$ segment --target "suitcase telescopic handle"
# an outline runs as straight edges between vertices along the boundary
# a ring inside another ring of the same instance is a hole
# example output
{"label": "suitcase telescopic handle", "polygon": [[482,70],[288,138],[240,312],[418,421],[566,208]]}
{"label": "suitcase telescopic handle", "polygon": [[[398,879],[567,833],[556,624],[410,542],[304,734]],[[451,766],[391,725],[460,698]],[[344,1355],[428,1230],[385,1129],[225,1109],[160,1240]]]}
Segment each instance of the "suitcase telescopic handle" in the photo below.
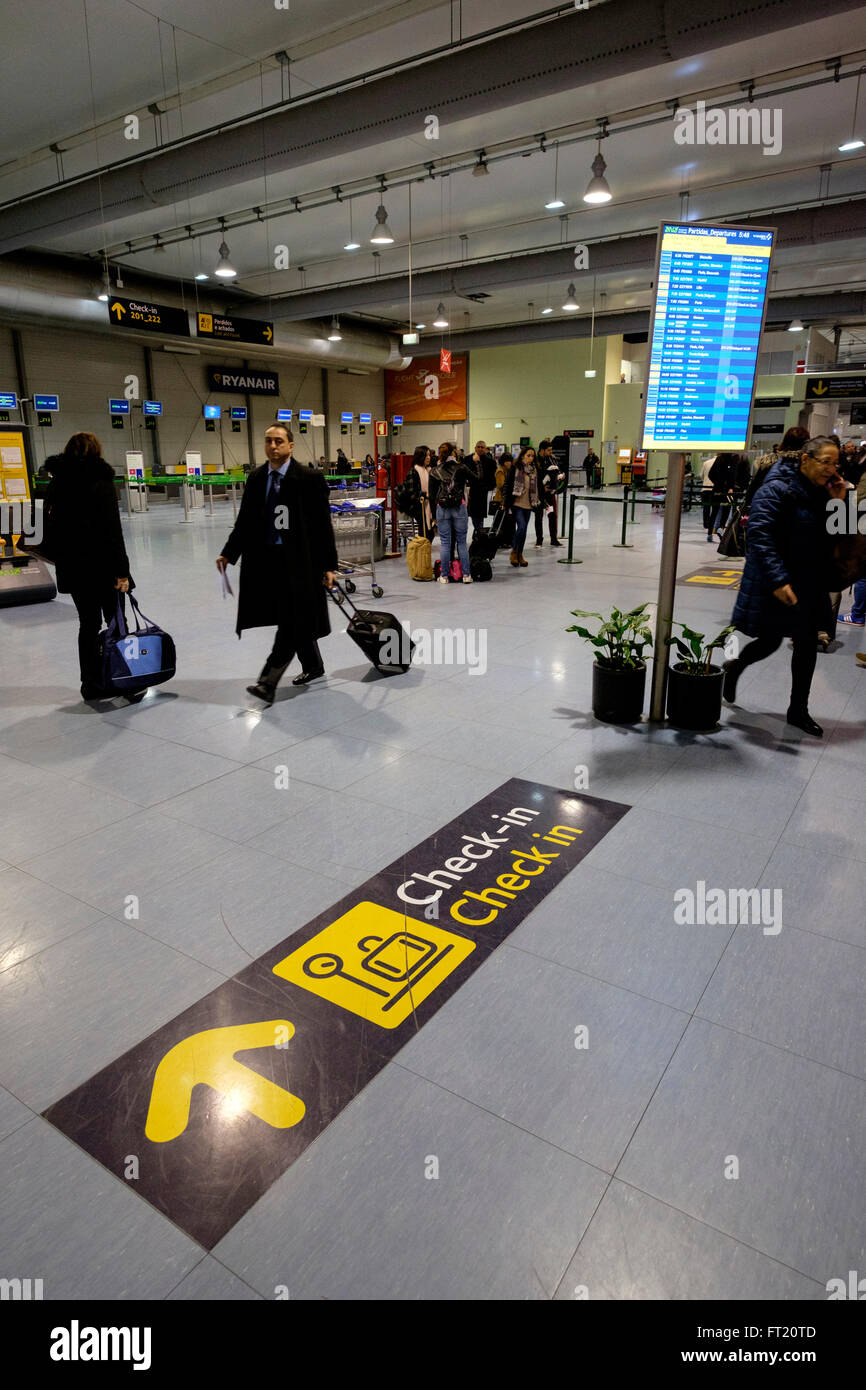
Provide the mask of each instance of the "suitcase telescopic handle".
{"label": "suitcase telescopic handle", "polygon": [[338,589],[343,596],[343,601],[348,602],[354,614],[359,611],[347,592],[339,582],[335,580],[332,588],[325,590],[328,594],[337,605],[338,607],[342,607],[342,603],[335,598],[333,590]]}

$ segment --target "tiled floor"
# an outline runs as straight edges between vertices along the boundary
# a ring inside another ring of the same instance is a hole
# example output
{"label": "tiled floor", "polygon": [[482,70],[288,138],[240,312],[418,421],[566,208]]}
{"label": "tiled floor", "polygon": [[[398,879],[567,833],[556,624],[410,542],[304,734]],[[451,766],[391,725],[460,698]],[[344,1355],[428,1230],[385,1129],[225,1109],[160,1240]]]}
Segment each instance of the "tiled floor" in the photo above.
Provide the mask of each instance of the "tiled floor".
{"label": "tiled floor", "polygon": [[[617,509],[598,506],[578,545],[585,564],[567,568],[546,545],[519,574],[500,559],[491,585],[412,585],[401,561],[382,565],[383,605],[418,627],[474,627],[487,633],[486,671],[434,665],[391,680],[372,677],[338,613],[323,650],[330,677],[261,711],[243,692],[268,650],[268,631],[234,637],[232,607],[219,598],[213,562],[228,527],[228,512],[181,526],[172,508],[124,520],[142,604],[178,641],[178,677],[136,706],[87,707],[77,699],[74,612],[67,597],[41,607],[0,610],[3,673],[0,697],[0,1240],[6,1277],[43,1277],[46,1298],[254,1299],[276,1297],[342,1299],[821,1299],[828,1280],[866,1267],[862,1156],[866,1146],[865,677],[852,660],[862,634],[842,629],[839,648],[818,658],[811,712],[827,729],[822,743],[785,729],[787,651],[751,671],[715,735],[597,725],[589,710],[590,654],[567,628],[571,611],[654,600],[662,520],[644,510],[630,550],[615,550]],[[285,1172],[209,1253],[39,1114],[511,776],[569,789],[582,768],[588,793],[633,807]],[[674,921],[674,894],[701,881],[709,888],[782,890],[782,927]],[[731,593],[677,587],[678,617],[709,633],[728,622]],[[697,516],[685,518],[680,573],[708,562]]]}

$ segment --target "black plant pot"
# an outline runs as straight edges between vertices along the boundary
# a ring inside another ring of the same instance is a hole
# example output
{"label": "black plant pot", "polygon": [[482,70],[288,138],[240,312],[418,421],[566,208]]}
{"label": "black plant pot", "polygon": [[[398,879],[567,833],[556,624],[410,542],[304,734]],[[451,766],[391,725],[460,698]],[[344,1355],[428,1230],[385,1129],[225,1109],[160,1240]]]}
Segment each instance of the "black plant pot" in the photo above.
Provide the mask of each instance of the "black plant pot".
{"label": "black plant pot", "polygon": [[643,708],[646,676],[646,663],[642,662],[634,668],[615,668],[601,665],[597,660],[593,667],[592,694],[592,709],[596,718],[605,722],[629,724],[640,721]]}
{"label": "black plant pot", "polygon": [[694,674],[683,668],[683,663],[678,663],[670,667],[668,675],[667,704],[667,714],[669,722],[676,727],[689,730],[707,730],[715,728],[719,722],[722,708],[723,670],[714,666],[707,672]]}

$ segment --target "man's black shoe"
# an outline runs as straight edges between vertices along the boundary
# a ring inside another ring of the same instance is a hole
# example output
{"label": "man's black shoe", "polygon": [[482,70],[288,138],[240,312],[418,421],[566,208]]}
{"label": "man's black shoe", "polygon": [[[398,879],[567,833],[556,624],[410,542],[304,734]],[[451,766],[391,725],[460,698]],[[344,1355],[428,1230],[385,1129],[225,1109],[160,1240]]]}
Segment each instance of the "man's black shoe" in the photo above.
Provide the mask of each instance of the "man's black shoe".
{"label": "man's black shoe", "polygon": [[786,716],[786,722],[806,733],[819,738],[823,736],[823,728],[812,719],[807,710],[798,711],[789,707]]}
{"label": "man's black shoe", "polygon": [[315,670],[308,672],[303,672],[293,679],[292,684],[295,686],[303,686],[325,675],[325,670],[323,666]]}
{"label": "man's black shoe", "polygon": [[246,688],[247,692],[262,700],[268,706],[272,705],[274,701],[276,691],[276,687],[267,685],[260,682]]}

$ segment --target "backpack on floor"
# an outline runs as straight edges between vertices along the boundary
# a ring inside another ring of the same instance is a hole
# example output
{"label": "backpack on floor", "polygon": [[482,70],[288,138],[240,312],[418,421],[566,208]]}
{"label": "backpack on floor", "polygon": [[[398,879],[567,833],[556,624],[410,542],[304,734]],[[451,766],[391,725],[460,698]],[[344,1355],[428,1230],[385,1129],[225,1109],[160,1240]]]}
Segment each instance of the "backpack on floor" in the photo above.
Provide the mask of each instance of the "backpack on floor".
{"label": "backpack on floor", "polygon": [[455,558],[455,559],[451,561],[450,570],[450,578],[452,582],[461,582],[463,577],[462,566],[460,560]]}
{"label": "backpack on floor", "polygon": [[484,582],[492,580],[492,566],[489,560],[482,556],[477,555],[471,558],[470,567],[470,572],[472,579],[476,582]]}

